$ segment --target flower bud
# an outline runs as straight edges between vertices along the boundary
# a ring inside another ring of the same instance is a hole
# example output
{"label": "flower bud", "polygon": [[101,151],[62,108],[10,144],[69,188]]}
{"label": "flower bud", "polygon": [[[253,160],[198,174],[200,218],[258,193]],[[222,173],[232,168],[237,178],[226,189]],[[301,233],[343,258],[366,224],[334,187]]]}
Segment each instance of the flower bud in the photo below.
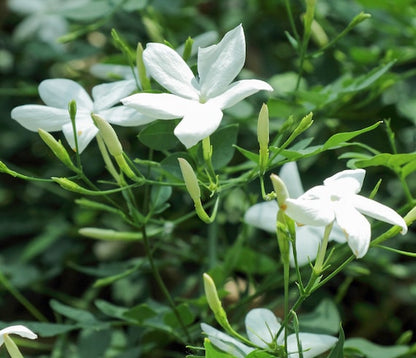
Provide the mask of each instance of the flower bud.
{"label": "flower bud", "polygon": [[0,172],[11,175],[11,176],[16,177],[19,175],[18,173],[10,169],[1,161],[0,162]]}
{"label": "flower bud", "polygon": [[183,158],[178,158],[179,163],[183,178],[184,178],[185,185],[188,192],[195,204],[200,201],[200,190],[197,178],[190,164]]}
{"label": "flower bud", "polygon": [[109,151],[112,156],[116,156],[122,154],[123,152],[122,146],[117,136],[117,135],[112,127],[109,123],[99,116],[93,113],[91,116],[95,124],[99,130],[102,137]]}
{"label": "flower bud", "polygon": [[139,42],[137,46],[136,53],[136,66],[138,71],[139,79],[142,89],[146,91],[151,89],[151,86],[149,78],[147,77],[146,70],[143,59],[143,51],[144,51],[141,43]]}
{"label": "flower bud", "polygon": [[213,313],[216,314],[223,310],[221,301],[220,300],[218,296],[218,293],[214,282],[212,278],[206,273],[204,273],[203,276],[204,285],[204,289],[208,304]]}
{"label": "flower bud", "polygon": [[217,290],[214,282],[212,278],[208,274],[204,273],[203,275],[204,285],[204,289],[208,304],[214,315],[217,321],[221,326],[227,330],[231,328],[225,311],[222,306],[222,304],[218,296]]}
{"label": "flower bud", "polygon": [[76,102],[77,101],[73,100],[68,104],[68,109],[71,121],[74,121],[76,116],[77,111],[77,107]]}
{"label": "flower bud", "polygon": [[142,234],[138,232],[121,232],[109,229],[96,228],[92,227],[85,227],[78,230],[80,235],[95,239],[101,240],[112,241],[137,241],[143,238]]}
{"label": "flower bud", "polygon": [[348,26],[350,28],[354,27],[360,23],[371,17],[371,14],[366,13],[362,12],[359,13],[359,14],[355,16]]}
{"label": "flower bud", "polygon": [[293,135],[297,136],[301,134],[301,133],[305,131],[311,126],[313,122],[312,117],[313,117],[313,113],[311,111],[310,113],[303,117],[301,121],[297,127],[295,129],[292,134]]}
{"label": "flower bud", "polygon": [[69,191],[78,193],[86,195],[100,195],[100,192],[89,190],[83,187],[67,178],[54,177],[50,178],[57,183],[64,189]]}
{"label": "flower bud", "polygon": [[134,180],[138,178],[137,177],[130,167],[126,161],[124,157],[122,146],[115,131],[109,123],[99,116],[95,114],[91,114],[95,124],[98,128],[101,136],[109,152],[113,156],[121,170],[130,178]]}
{"label": "flower bud", "polygon": [[266,169],[269,156],[269,152],[268,148],[269,142],[269,116],[267,104],[263,104],[259,113],[258,120],[257,131],[257,135],[260,149],[259,150],[259,162],[260,170],[263,174]]}
{"label": "flower bud", "polygon": [[275,174],[271,174],[270,178],[277,198],[277,201],[281,210],[285,210],[286,208],[286,203],[285,205],[286,199],[290,198],[289,197],[289,194],[286,186],[282,179],[277,175]]}
{"label": "flower bud", "polygon": [[185,43],[184,50],[182,55],[182,59],[183,57],[184,61],[187,61],[189,59],[192,53],[192,48],[194,41],[191,37],[188,37]]}
{"label": "flower bud", "polygon": [[78,169],[72,162],[68,153],[65,148],[62,144],[61,141],[57,141],[51,134],[47,132],[42,129],[38,129],[38,132],[41,138],[44,142],[52,151],[57,158],[70,169],[74,171],[78,171]]}

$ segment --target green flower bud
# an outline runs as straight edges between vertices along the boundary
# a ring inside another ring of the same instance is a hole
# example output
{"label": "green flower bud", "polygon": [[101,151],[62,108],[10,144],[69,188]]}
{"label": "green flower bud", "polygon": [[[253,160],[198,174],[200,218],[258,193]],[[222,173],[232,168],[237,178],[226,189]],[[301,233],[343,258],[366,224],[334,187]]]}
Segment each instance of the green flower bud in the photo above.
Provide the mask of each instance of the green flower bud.
{"label": "green flower bud", "polygon": [[99,130],[100,134],[106,145],[111,155],[115,157],[123,153],[122,146],[117,136],[117,135],[112,127],[109,123],[99,116],[95,114],[91,114],[92,119]]}
{"label": "green flower bud", "polygon": [[101,195],[101,193],[83,188],[83,187],[67,178],[54,177],[50,178],[57,183],[64,189],[69,191],[78,193],[86,195]]}
{"label": "green flower bud", "polygon": [[38,132],[41,138],[44,142],[52,151],[57,158],[70,169],[76,172],[78,171],[78,169],[73,163],[71,160],[69,155],[65,148],[62,144],[61,141],[57,141],[51,134],[39,128]]}
{"label": "green flower bud", "polygon": [[191,165],[183,158],[178,158],[179,163],[183,178],[184,178],[185,185],[188,192],[195,204],[199,202],[200,204],[200,190],[197,178],[195,174]]}
{"label": "green flower bud", "polygon": [[76,114],[77,112],[77,107],[76,102],[77,101],[73,100],[68,104],[68,109],[71,121],[75,121]]}
{"label": "green flower bud", "polygon": [[257,131],[257,135],[260,149],[259,150],[259,162],[260,170],[263,174],[266,169],[269,156],[269,151],[268,147],[269,143],[269,116],[267,104],[263,104],[259,113],[258,120]]}
{"label": "green flower bud", "polygon": [[185,43],[184,49],[182,57],[185,60],[183,61],[187,61],[190,57],[192,52],[192,48],[194,40],[190,37],[188,37]]}
{"label": "green flower bud", "polygon": [[212,278],[206,273],[203,274],[204,289],[208,304],[210,308],[215,315],[219,313],[224,310],[223,309],[222,304],[218,296],[218,293],[214,282]]}
{"label": "green flower bud", "polygon": [[284,203],[287,201],[285,200],[289,198],[289,194],[287,188],[285,184],[279,176],[275,174],[271,174],[270,178],[274,189],[280,209],[284,211],[286,208],[286,204]]}
{"label": "green flower bud", "polygon": [[87,227],[79,229],[79,234],[87,237],[100,240],[113,241],[135,241],[142,240],[143,237],[141,233],[137,232],[121,232],[109,229],[96,228],[92,227]]}
{"label": "green flower bud", "polygon": [[149,78],[147,77],[146,70],[143,59],[143,51],[144,51],[141,43],[139,42],[137,46],[136,53],[136,66],[138,71],[139,79],[142,89],[146,91],[151,89],[151,86]]}

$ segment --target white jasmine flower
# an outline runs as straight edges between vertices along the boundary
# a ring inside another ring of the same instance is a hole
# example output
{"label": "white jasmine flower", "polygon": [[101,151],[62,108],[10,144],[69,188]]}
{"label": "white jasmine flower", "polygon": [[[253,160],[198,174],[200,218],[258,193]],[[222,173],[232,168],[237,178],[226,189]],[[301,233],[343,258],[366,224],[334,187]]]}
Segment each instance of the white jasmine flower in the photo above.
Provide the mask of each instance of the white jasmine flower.
{"label": "white jasmine flower", "polygon": [[[300,266],[307,264],[315,259],[322,239],[324,234],[324,227],[300,226],[296,226],[296,233],[297,261]],[[279,208],[276,200],[272,200],[256,204],[250,207],[245,214],[244,219],[245,222],[258,228],[276,234],[276,221]],[[291,162],[283,165],[280,171],[279,176],[285,184],[287,188],[290,197],[295,198],[301,196],[304,192],[296,162]],[[339,242],[345,242],[345,238],[339,226],[335,225],[330,235],[330,239]],[[290,262],[291,266],[295,266],[293,250],[290,250]]]}
{"label": "white jasmine flower", "polygon": [[301,224],[316,226],[325,226],[335,221],[345,233],[348,243],[355,256],[359,258],[363,257],[366,253],[370,244],[371,232],[371,227],[369,222],[362,214],[366,215],[402,228],[401,233],[404,234],[407,232],[407,226],[403,218],[393,210],[388,207],[373,200],[369,199],[357,194],[361,189],[365,174],[365,170],[361,169],[354,170],[345,170],[334,175],[324,181],[323,185],[315,186],[296,199],[287,199],[286,204],[286,214],[296,221]]}
{"label": "white jasmine flower", "polygon": [[[136,84],[136,78],[138,81],[138,74],[137,69],[134,69],[134,73],[130,66],[126,65],[103,63],[98,63],[91,66],[90,70],[91,74],[92,74],[98,78],[105,79],[105,80],[118,79],[126,80],[127,85],[132,85],[134,90]],[[217,40],[218,36],[217,31],[209,31],[192,38],[193,42],[192,50],[190,55],[195,55],[197,52],[199,47],[209,46]],[[181,55],[183,52],[185,47],[184,43],[175,50]],[[116,81],[112,83],[114,84],[120,81]]]}
{"label": "white jasmine flower", "polygon": [[75,99],[77,106],[76,125],[79,150],[81,153],[95,136],[98,131],[91,118],[91,113],[97,114],[111,123],[124,126],[134,126],[148,123],[150,119],[134,110],[123,106],[110,108],[122,98],[129,93],[131,93],[134,88],[121,84],[109,91],[106,83],[96,86],[92,89],[93,101],[84,88],[74,81],[67,79],[49,79],[41,82],[39,86],[39,94],[41,98],[46,105],[40,105],[32,104],[19,106],[13,109],[10,116],[24,127],[32,131],[38,131],[39,128],[49,132],[58,131],[62,130],[66,139],[74,151],[75,149],[75,143],[72,125],[69,115],[68,108],[68,103]]}
{"label": "white jasmine flower", "polygon": [[[277,335],[282,326],[272,311],[262,308],[256,308],[249,311],[245,319],[246,332],[249,339],[255,346],[277,353],[281,351],[284,347],[284,328],[277,337]],[[201,328],[207,335],[213,345],[225,352],[229,353],[238,358],[243,358],[256,349],[244,344],[222,332],[206,324],[202,323]],[[303,358],[313,358],[328,350],[337,342],[337,338],[328,335],[299,332],[298,336],[301,343]],[[287,336],[287,346],[288,358],[299,358],[299,351],[296,334],[294,333]]]}
{"label": "white jasmine flower", "polygon": [[57,49],[62,49],[62,45],[57,42],[58,37],[65,35],[68,31],[68,23],[64,15],[67,10],[74,9],[90,0],[74,0],[70,1],[62,0],[8,0],[8,7],[14,12],[27,17],[19,23],[14,32],[13,36],[16,41],[25,41],[36,36],[42,41],[51,45]]}
{"label": "white jasmine flower", "polygon": [[29,329],[26,327],[22,325],[13,325],[0,330],[0,346],[2,346],[4,342],[4,335],[16,334],[22,337],[32,339],[36,339],[37,335]]}
{"label": "white jasmine flower", "polygon": [[241,24],[228,32],[218,44],[198,49],[198,77],[195,77],[191,70],[179,54],[165,44],[149,43],[143,53],[143,59],[149,75],[171,93],[138,93],[121,100],[123,104],[136,109],[146,115],[158,119],[167,119],[182,118],[181,122],[176,126],[174,133],[188,149],[214,132],[219,126],[223,116],[222,110],[232,106],[247,97],[261,90],[272,91],[272,87],[264,81],[256,80],[243,80],[231,83],[242,69],[245,61],[245,39]]}

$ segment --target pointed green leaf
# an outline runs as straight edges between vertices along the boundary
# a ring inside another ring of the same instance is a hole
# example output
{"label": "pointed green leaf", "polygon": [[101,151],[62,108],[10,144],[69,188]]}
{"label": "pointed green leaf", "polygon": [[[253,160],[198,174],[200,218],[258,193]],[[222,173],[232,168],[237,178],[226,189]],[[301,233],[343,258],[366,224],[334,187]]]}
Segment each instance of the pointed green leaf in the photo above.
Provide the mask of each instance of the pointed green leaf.
{"label": "pointed green leaf", "polygon": [[178,144],[178,140],[174,134],[174,129],[176,125],[175,121],[160,120],[152,123],[148,125],[142,130],[140,132],[138,136],[139,139],[143,144],[152,149],[161,151],[168,150],[174,148]]}

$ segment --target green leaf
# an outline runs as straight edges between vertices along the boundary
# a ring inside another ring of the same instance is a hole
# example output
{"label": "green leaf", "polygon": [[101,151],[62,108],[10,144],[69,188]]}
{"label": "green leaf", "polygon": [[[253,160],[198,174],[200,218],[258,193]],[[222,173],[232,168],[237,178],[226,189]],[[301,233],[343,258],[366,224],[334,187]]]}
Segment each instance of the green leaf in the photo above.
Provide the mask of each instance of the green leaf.
{"label": "green leaf", "polygon": [[221,351],[212,345],[212,344],[207,337],[204,341],[205,353],[205,358],[234,358],[236,357],[232,355]]}
{"label": "green leaf", "polygon": [[409,174],[416,169],[416,153],[400,154],[381,153],[367,159],[360,159],[354,160],[353,164],[358,168],[363,168],[375,166],[384,166],[396,171],[396,170],[400,170],[400,167],[406,165],[406,172],[402,175],[406,174],[405,176]]}
{"label": "green leaf", "polygon": [[344,331],[343,331],[342,327],[340,327],[340,331],[338,341],[336,345],[334,346],[329,355],[327,358],[344,358],[343,350],[345,339]]}
{"label": "green leaf", "polygon": [[253,162],[257,164],[258,164],[259,160],[259,155],[255,153],[249,151],[243,148],[236,145],[233,146],[243,155],[248,159]]}
{"label": "green leaf", "polygon": [[251,274],[265,274],[271,272],[275,269],[276,265],[276,261],[268,256],[257,251],[252,250],[246,247],[242,247],[239,252],[238,257],[233,257],[235,253],[233,248],[227,252],[225,261],[227,262],[234,259],[237,260],[234,262],[236,270]]}
{"label": "green leaf", "polygon": [[151,207],[155,210],[161,209],[162,207],[170,197],[172,193],[172,188],[169,186],[152,186],[151,191]]}
{"label": "green leaf", "polygon": [[231,160],[234,154],[235,150],[234,144],[235,144],[237,140],[238,124],[233,124],[221,128],[215,132],[210,138],[211,143],[213,150],[212,161],[214,169],[220,169],[227,165]]}
{"label": "green leaf", "polygon": [[124,315],[129,309],[125,307],[117,306],[104,300],[98,299],[94,302],[96,306],[103,314],[113,318],[124,319],[126,319]]}
{"label": "green leaf", "polygon": [[282,155],[291,160],[295,160],[301,158],[310,157],[325,151],[335,149],[340,147],[352,145],[354,143],[348,143],[347,141],[361,134],[365,133],[374,129],[378,127],[381,122],[378,122],[370,126],[357,131],[347,132],[338,133],[332,136],[322,145],[317,145],[298,150],[294,150],[295,146],[292,147],[286,150],[281,151]]}
{"label": "green leaf", "polygon": [[397,60],[394,60],[387,63],[388,64],[383,64],[375,68],[366,74],[357,77],[346,85],[342,90],[342,92],[355,92],[360,91],[370,86],[389,70],[394,64]]}
{"label": "green leaf", "polygon": [[304,332],[308,332],[331,334],[337,334],[339,330],[341,320],[337,308],[335,304],[332,300],[328,299],[323,299],[313,312],[299,315],[300,327],[300,331]]}
{"label": "green leaf", "polygon": [[[182,321],[185,326],[189,325],[194,321],[195,317],[194,313],[190,310],[189,306],[187,303],[183,303],[179,305],[176,308]],[[180,325],[177,318],[175,314],[174,314],[172,310],[168,311],[164,317],[164,323],[173,328],[177,328],[181,326]]]}
{"label": "green leaf", "polygon": [[123,314],[123,318],[124,317],[130,320],[134,320],[136,324],[143,325],[144,321],[157,315],[157,312],[153,309],[146,303],[144,303],[136,306],[130,309]]}
{"label": "green leaf", "polygon": [[325,150],[334,148],[341,144],[341,143],[346,142],[350,140],[359,135],[372,130],[378,127],[382,122],[380,121],[368,127],[364,128],[360,130],[349,132],[344,132],[335,134],[328,139],[323,145],[323,149]]}
{"label": "green leaf", "polygon": [[111,342],[112,330],[110,329],[99,330],[95,329],[89,329],[87,330],[82,330],[80,334],[77,342],[77,346],[79,357],[84,357],[95,358],[104,357],[107,350]]}
{"label": "green leaf", "polygon": [[394,358],[399,357],[409,351],[409,347],[403,345],[391,346],[383,346],[375,344],[362,338],[353,338],[345,341],[344,348],[353,348],[357,349],[363,353],[368,358]]}
{"label": "green leaf", "polygon": [[175,121],[160,120],[152,123],[147,126],[142,130],[140,132],[138,136],[139,139],[143,144],[152,149],[161,151],[168,150],[174,148],[178,144],[178,140],[174,134],[174,129],[176,125]]}
{"label": "green leaf", "polygon": [[77,322],[84,323],[93,323],[98,322],[94,315],[87,311],[65,305],[61,303],[56,300],[52,299],[50,302],[50,305],[54,311],[60,314]]}

